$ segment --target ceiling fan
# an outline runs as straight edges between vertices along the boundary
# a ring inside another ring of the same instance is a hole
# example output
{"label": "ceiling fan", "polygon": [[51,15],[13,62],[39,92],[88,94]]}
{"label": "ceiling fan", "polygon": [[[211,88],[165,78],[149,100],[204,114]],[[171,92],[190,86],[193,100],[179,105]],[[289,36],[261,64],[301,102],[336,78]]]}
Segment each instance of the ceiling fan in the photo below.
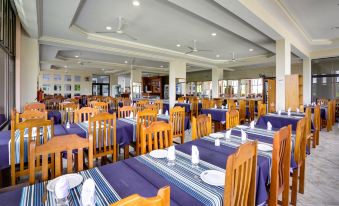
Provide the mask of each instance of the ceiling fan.
{"label": "ceiling fan", "polygon": [[186,54],[187,54],[199,52],[212,52],[212,50],[208,50],[204,49],[203,50],[201,49],[197,49],[196,43],[198,42],[195,40],[193,40],[193,47],[189,46],[187,48],[191,50],[185,53]]}
{"label": "ceiling fan", "polygon": [[133,40],[137,40],[138,39],[133,36],[125,32],[125,30],[124,30],[127,24],[125,23],[123,18],[120,15],[118,18],[118,26],[116,30],[114,31],[100,31],[95,33],[109,34],[111,33],[116,34],[123,35]]}

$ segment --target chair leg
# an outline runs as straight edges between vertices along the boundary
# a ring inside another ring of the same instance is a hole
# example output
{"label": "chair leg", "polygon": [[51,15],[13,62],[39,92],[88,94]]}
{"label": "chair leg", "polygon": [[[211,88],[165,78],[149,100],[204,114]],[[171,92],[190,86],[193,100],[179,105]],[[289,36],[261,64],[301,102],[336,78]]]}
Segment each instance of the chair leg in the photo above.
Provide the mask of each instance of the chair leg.
{"label": "chair leg", "polygon": [[319,145],[320,141],[320,134],[319,130],[316,130],[316,145]]}
{"label": "chair leg", "polygon": [[185,134],[181,135],[181,144],[184,144],[185,135],[183,135]]}
{"label": "chair leg", "polygon": [[124,159],[128,159],[129,157],[129,145],[125,145],[127,146],[124,146]]}
{"label": "chair leg", "polygon": [[296,205],[297,199],[297,195],[298,181],[298,177],[299,169],[297,166],[297,168],[293,170],[292,183],[292,188],[291,199],[291,203],[292,205]]}
{"label": "chair leg", "polygon": [[301,166],[300,168],[299,183],[299,193],[304,194],[305,178],[305,173],[306,167],[305,169],[306,162],[304,161]]}

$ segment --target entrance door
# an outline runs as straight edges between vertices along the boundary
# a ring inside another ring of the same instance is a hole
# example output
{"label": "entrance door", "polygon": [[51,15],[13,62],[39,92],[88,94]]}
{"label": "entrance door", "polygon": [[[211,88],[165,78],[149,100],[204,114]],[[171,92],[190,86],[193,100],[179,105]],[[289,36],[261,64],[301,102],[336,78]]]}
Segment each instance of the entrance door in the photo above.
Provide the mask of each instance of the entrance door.
{"label": "entrance door", "polygon": [[103,96],[109,96],[110,92],[109,84],[101,83],[93,83],[92,86],[92,95]]}

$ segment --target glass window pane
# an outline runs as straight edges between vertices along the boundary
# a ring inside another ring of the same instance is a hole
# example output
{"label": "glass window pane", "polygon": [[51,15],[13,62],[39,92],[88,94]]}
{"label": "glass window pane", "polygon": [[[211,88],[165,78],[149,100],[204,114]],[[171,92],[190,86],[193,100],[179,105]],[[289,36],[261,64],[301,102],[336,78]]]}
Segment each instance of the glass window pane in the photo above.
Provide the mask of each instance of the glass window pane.
{"label": "glass window pane", "polygon": [[74,81],[76,82],[80,82],[81,80],[81,76],[74,76]]}
{"label": "glass window pane", "polygon": [[59,74],[54,74],[54,81],[61,81],[61,75]]}
{"label": "glass window pane", "polygon": [[61,85],[59,84],[55,84],[54,87],[54,91],[61,91]]}
{"label": "glass window pane", "polygon": [[43,80],[45,81],[49,81],[50,79],[50,74],[43,74]]}
{"label": "glass window pane", "polygon": [[42,86],[42,90],[45,92],[49,92],[51,88],[49,87],[51,87],[50,84],[43,84]]}
{"label": "glass window pane", "polygon": [[65,87],[65,91],[72,91],[72,85],[68,84],[66,84]]}
{"label": "glass window pane", "polygon": [[74,87],[74,91],[80,91],[81,89],[80,84],[75,84]]}
{"label": "glass window pane", "polygon": [[64,80],[67,81],[72,81],[71,75],[65,75]]}

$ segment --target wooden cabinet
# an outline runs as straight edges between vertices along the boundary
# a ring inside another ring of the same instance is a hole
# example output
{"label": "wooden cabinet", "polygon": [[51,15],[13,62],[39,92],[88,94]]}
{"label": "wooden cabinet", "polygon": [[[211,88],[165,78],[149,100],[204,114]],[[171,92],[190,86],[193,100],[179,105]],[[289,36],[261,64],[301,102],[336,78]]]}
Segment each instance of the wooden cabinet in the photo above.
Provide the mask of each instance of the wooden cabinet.
{"label": "wooden cabinet", "polygon": [[[163,99],[162,79],[161,77],[143,77],[142,80],[142,84],[143,96],[158,96]],[[147,87],[147,92],[146,90]]]}
{"label": "wooden cabinet", "polygon": [[297,111],[295,110],[301,106],[299,105],[303,105],[303,79],[302,75],[297,74],[294,74],[290,75],[286,75],[285,78],[285,109],[291,108],[292,111]]}

